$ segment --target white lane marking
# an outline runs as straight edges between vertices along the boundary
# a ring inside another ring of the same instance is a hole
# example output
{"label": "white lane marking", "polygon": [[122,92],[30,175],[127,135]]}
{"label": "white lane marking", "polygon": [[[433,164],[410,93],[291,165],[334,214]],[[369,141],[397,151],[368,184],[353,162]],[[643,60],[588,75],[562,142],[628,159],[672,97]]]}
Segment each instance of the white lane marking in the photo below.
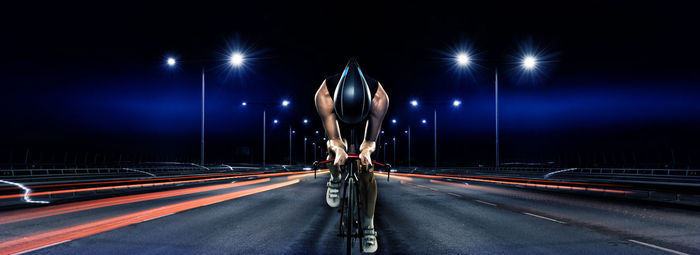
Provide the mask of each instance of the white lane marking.
{"label": "white lane marking", "polygon": [[171,213],[169,214],[163,215],[152,218],[146,219],[141,221],[144,222],[145,222],[153,220],[164,217],[169,216],[174,214],[175,213]]}
{"label": "white lane marking", "polygon": [[480,203],[492,206],[497,206],[497,204],[492,203],[480,200],[473,200],[475,201],[479,203]]}
{"label": "white lane marking", "polygon": [[23,200],[28,203],[35,203],[48,204],[49,202],[50,201],[46,201],[32,200],[30,196],[30,195],[32,191],[31,189],[27,187],[20,183],[11,182],[11,181],[0,180],[0,183],[4,183],[17,186],[23,190],[24,191]]}
{"label": "white lane marking", "polygon": [[670,249],[647,243],[631,239],[628,239],[628,241],[642,245],[653,248],[665,251],[670,253],[682,255],[688,255],[688,253],[686,253]]}
{"label": "white lane marking", "polygon": [[447,194],[458,197],[463,197],[461,195],[450,192],[447,193]]}
{"label": "white lane marking", "polygon": [[539,218],[551,221],[562,224],[566,224],[566,222],[561,221],[554,219],[543,216],[538,215],[526,212],[522,212],[523,214]]}
{"label": "white lane marking", "polygon": [[422,185],[416,184],[415,185],[422,188],[429,189],[434,191],[438,191],[438,189],[437,189],[430,187]]}
{"label": "white lane marking", "polygon": [[35,251],[46,248],[57,245],[68,242],[73,241],[71,240],[63,240],[65,241],[58,242],[51,244],[46,245],[39,247],[27,250],[17,253],[15,253],[16,255],[23,254]]}

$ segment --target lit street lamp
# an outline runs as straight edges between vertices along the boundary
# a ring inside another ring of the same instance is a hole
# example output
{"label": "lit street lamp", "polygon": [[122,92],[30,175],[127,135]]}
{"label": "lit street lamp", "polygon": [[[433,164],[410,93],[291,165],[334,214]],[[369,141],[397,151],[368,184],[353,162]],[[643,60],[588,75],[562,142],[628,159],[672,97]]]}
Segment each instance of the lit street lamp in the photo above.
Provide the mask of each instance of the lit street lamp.
{"label": "lit street lamp", "polygon": [[[496,148],[495,157],[495,167],[497,171],[500,165],[500,161],[499,157],[500,152],[499,143],[499,129],[498,106],[498,94],[499,90],[498,85],[498,70],[497,68],[494,70],[495,74],[494,86],[495,108],[495,144]],[[521,58],[520,63],[521,68],[526,71],[533,71],[537,70],[538,62],[539,62],[536,56],[531,54],[526,54]],[[461,67],[465,67],[469,66],[471,62],[468,53],[461,52],[455,56],[456,64]],[[459,106],[462,102],[455,100],[453,103],[454,106]]]}
{"label": "lit street lamp", "polygon": [[392,139],[393,143],[393,164],[396,165],[396,139],[395,135]]}
{"label": "lit street lamp", "polygon": [[[266,167],[266,128],[267,124],[266,117],[266,113],[267,109],[270,104],[268,103],[261,103],[242,101],[241,106],[245,107],[249,105],[250,104],[257,105],[261,105],[263,108],[263,143],[262,145],[263,149],[262,156],[263,168]],[[285,100],[283,100],[282,106],[286,108],[289,104],[289,101]],[[274,118],[273,123],[274,124],[278,124],[278,120]]]}
{"label": "lit street lamp", "polygon": [[[201,116],[201,136],[200,159],[200,165],[204,165],[204,136],[205,114],[205,68],[203,65],[201,73],[202,77],[201,84],[202,111]],[[244,60],[243,54],[238,52],[234,52],[230,57],[230,64],[234,67],[239,67],[243,64]],[[166,58],[166,63],[169,67],[173,68],[177,63],[176,59],[172,57]]]}
{"label": "lit street lamp", "polygon": [[[433,131],[434,131],[434,168],[436,171],[438,166],[437,159],[437,108],[440,103],[432,103],[434,107]],[[455,99],[450,103],[454,107],[459,107],[461,104],[461,100],[457,99]],[[411,105],[415,108],[419,105],[417,100],[411,100]],[[423,124],[427,124],[427,120],[422,118],[421,123]],[[458,56],[458,62],[460,58]]]}

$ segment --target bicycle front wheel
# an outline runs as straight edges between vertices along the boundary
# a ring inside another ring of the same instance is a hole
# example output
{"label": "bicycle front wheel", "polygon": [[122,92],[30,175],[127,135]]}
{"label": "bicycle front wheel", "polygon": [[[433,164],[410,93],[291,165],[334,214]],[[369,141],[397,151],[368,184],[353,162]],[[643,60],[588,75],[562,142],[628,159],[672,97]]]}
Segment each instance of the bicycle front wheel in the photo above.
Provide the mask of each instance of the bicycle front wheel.
{"label": "bicycle front wheel", "polygon": [[354,206],[356,202],[356,198],[355,185],[354,180],[350,179],[348,183],[348,192],[346,220],[345,224],[346,230],[347,254],[351,254],[354,225],[354,213],[353,211],[355,207]]}

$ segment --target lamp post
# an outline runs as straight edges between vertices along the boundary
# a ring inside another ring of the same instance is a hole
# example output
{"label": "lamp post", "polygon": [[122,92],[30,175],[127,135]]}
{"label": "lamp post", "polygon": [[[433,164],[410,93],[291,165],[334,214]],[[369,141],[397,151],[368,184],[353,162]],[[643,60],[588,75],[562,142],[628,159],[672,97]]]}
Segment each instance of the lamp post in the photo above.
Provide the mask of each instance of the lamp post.
{"label": "lamp post", "polygon": [[[495,113],[495,168],[498,172],[500,165],[499,128],[498,101],[499,95],[498,73],[498,69],[494,68],[495,77],[494,82]],[[537,69],[538,61],[537,57],[531,54],[525,54],[520,61],[521,63],[521,68],[526,71],[533,71]],[[457,65],[463,67],[468,67],[471,63],[471,59],[469,55],[464,52],[456,54],[455,58]]]}
{"label": "lamp post", "polygon": [[407,162],[409,169],[411,166],[411,129],[410,125],[409,125],[407,130],[403,133],[407,134],[408,138],[408,151]]}
{"label": "lamp post", "polygon": [[[205,146],[204,139],[205,130],[204,132],[205,124],[205,68],[203,64],[201,71],[201,107],[201,135],[200,158],[200,165],[204,165],[204,144]],[[242,66],[245,59],[244,55],[239,52],[235,52],[230,55],[229,60],[230,64],[234,67],[238,67]],[[170,57],[165,60],[168,67],[175,67],[177,63],[177,59]]]}
{"label": "lamp post", "polygon": [[[271,103],[267,103],[251,102],[243,101],[241,104],[242,107],[246,107],[249,105],[259,105],[263,107],[263,134],[262,155],[262,160],[263,168],[266,167],[266,131],[267,127],[266,114],[267,109]],[[288,107],[290,103],[288,100],[283,100],[281,104],[283,108],[284,107]],[[274,122],[272,123],[277,124],[278,120],[276,119],[272,121]]]}
{"label": "lamp post", "polygon": [[[303,164],[306,165],[307,163],[307,137],[305,134],[304,138],[304,142],[303,159]],[[303,126],[308,126],[309,124],[309,120],[306,118],[305,118],[302,120]]]}
{"label": "lamp post", "polygon": [[292,136],[293,132],[291,124],[289,126],[289,165],[292,165]]}
{"label": "lamp post", "polygon": [[384,142],[383,147],[383,162],[386,162],[386,146],[389,144],[386,142]]}
{"label": "lamp post", "polygon": [[[438,166],[437,159],[437,111],[438,105],[443,105],[447,103],[440,103],[432,102],[433,108],[433,117],[434,149],[434,168],[436,171]],[[458,99],[454,99],[451,103],[452,106],[456,108],[460,106],[462,101]],[[412,107],[416,108],[420,105],[418,101],[418,100],[413,99],[410,103]],[[427,120],[423,119],[421,121],[422,124],[427,124]]]}
{"label": "lamp post", "polygon": [[395,135],[392,139],[393,143],[393,162],[395,166],[396,164],[396,138]]}
{"label": "lamp post", "polygon": [[314,158],[314,162],[318,161],[317,160],[316,145],[316,143],[314,142],[312,142]]}

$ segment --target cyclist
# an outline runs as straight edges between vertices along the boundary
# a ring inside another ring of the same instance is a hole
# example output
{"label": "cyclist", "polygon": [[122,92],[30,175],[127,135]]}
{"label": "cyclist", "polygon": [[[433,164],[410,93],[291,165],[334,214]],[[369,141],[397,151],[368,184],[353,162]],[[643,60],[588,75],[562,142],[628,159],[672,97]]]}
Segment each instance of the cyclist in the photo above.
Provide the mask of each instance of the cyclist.
{"label": "cyclist", "polygon": [[[344,164],[348,154],[359,154],[360,162],[359,176],[360,198],[360,203],[364,209],[362,248],[364,252],[374,253],[378,246],[373,222],[377,193],[377,185],[373,174],[374,168],[370,155],[375,151],[377,138],[380,132],[382,122],[388,108],[389,99],[381,84],[377,81],[364,75],[355,59],[351,58],[342,73],[334,75],[325,79],[316,93],[315,97],[316,109],[322,120],[327,138],[328,158],[335,158],[333,164],[330,168],[331,176],[327,184],[326,203],[332,207],[338,207],[340,203],[339,191],[341,184],[340,166]],[[354,129],[356,141],[347,141],[350,137],[349,131]]]}

